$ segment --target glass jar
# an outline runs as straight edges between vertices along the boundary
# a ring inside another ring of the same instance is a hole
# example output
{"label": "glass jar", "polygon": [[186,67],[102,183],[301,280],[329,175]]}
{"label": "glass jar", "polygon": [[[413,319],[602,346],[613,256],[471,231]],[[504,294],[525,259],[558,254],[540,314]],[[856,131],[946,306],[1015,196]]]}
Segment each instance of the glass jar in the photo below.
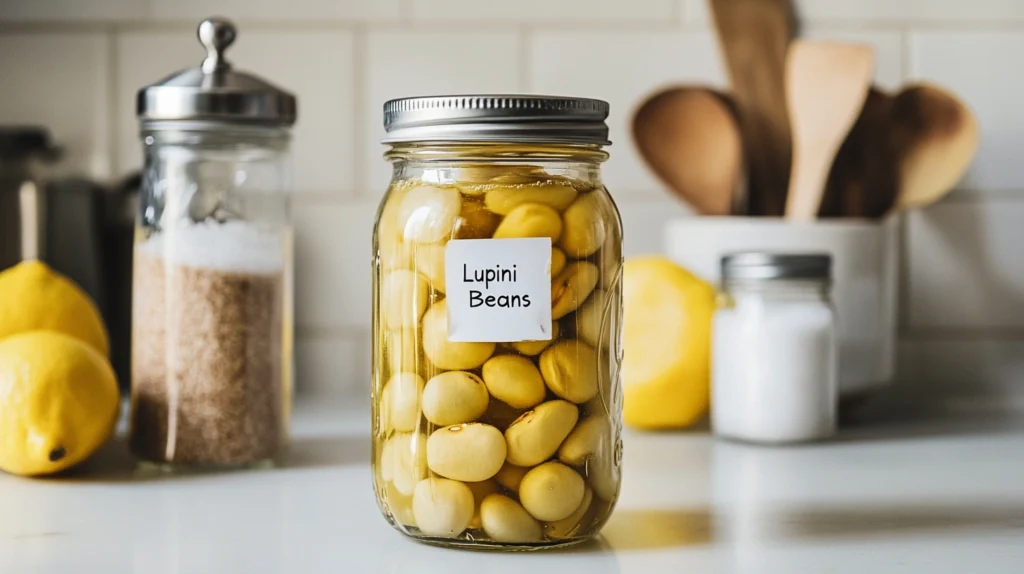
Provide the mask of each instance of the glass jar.
{"label": "glass jar", "polygon": [[530,96],[467,96],[395,100],[384,105],[393,178],[379,210],[374,235],[373,463],[377,501],[387,520],[402,533],[420,540],[450,546],[528,549],[572,544],[595,536],[612,512],[620,486],[621,364],[621,223],[615,205],[601,181],[599,166],[605,159],[607,103],[591,100]]}
{"label": "glass jar", "polygon": [[295,120],[295,97],[256,78],[232,70],[221,54],[236,36],[230,22],[213,19],[202,23],[198,34],[209,53],[201,68],[185,71],[139,92],[138,107],[145,155],[140,194],[140,210],[135,241],[133,300],[131,445],[136,455],[150,462],[192,466],[247,466],[272,461],[286,437],[292,368],[292,246],[289,201],[289,127]]}
{"label": "glass jar", "polygon": [[722,260],[723,291],[713,325],[712,398],[712,425],[716,435],[751,442],[780,443],[809,441],[829,437],[835,432],[838,390],[836,319],[830,296],[831,257],[819,254],[776,254],[749,252],[725,256]]}

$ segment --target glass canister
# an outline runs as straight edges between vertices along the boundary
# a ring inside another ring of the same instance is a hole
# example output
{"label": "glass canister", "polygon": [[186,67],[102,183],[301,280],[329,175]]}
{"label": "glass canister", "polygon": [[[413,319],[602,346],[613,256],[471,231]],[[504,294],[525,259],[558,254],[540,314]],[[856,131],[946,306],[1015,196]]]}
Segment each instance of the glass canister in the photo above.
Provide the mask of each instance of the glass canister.
{"label": "glass canister", "polygon": [[248,466],[272,461],[286,438],[292,371],[292,248],[289,199],[289,129],[297,116],[294,96],[258,78],[234,70],[223,54],[235,38],[235,27],[227,20],[209,19],[199,25],[198,36],[208,53],[200,68],[188,69],[139,91],[137,104],[145,155],[140,194],[140,209],[134,248],[131,445],[136,455],[151,462],[193,466]]}
{"label": "glass canister", "polygon": [[400,99],[385,103],[384,113],[393,179],[379,209],[374,235],[373,462],[377,500],[386,518],[396,529],[416,539],[448,546],[530,549],[571,544],[595,536],[612,512],[620,487],[621,429],[621,224],[618,212],[600,177],[600,165],[606,158],[608,104],[597,100],[534,96],[454,96]]}
{"label": "glass canister", "polygon": [[758,252],[743,252],[722,257],[722,292],[713,327],[712,396],[712,425],[716,435],[750,442],[779,443],[811,441],[831,436],[835,431],[838,394],[838,373],[836,316],[830,297],[831,257],[826,254],[782,254]]}

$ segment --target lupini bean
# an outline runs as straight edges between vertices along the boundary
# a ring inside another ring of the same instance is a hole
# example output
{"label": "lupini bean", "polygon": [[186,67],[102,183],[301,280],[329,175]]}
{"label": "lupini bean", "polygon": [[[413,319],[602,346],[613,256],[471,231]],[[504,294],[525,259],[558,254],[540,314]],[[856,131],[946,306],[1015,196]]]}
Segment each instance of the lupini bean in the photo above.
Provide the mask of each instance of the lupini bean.
{"label": "lupini bean", "polygon": [[485,196],[485,204],[490,211],[500,215],[507,215],[517,206],[528,203],[537,203],[547,205],[559,211],[564,210],[576,199],[578,192],[570,183],[554,182],[538,184],[496,185],[489,188]]}
{"label": "lupini bean", "polygon": [[567,207],[562,215],[564,224],[563,231],[559,244],[570,258],[578,259],[589,256],[598,251],[605,242],[607,231],[607,224],[603,208],[601,203],[603,196],[595,192],[581,194],[571,205]]}
{"label": "lupini bean", "polygon": [[463,371],[448,371],[435,376],[427,382],[422,394],[422,410],[424,415],[431,423],[441,426],[446,426],[475,421],[486,412],[489,399],[487,390],[482,380],[475,374]]}
{"label": "lupini bean", "polygon": [[493,477],[501,467],[506,457],[506,444],[501,432],[493,426],[481,423],[467,423],[438,429],[432,433],[427,441],[427,463],[430,470],[437,474],[450,479],[471,482],[483,481]]}
{"label": "lupini bean", "polygon": [[518,206],[508,213],[495,231],[493,237],[495,239],[546,237],[557,240],[562,231],[562,221],[558,211],[546,205],[531,203],[526,203]]}
{"label": "lupini bean", "polygon": [[559,459],[564,463],[575,466],[584,464],[590,457],[597,455],[609,457],[613,455],[611,451],[611,430],[608,416],[602,412],[587,416],[579,422],[562,444],[558,453]]}
{"label": "lupini bean", "polygon": [[521,354],[529,356],[536,356],[558,339],[561,330],[559,322],[553,322],[551,332],[553,337],[549,340],[543,341],[524,341],[509,343],[510,347]]}
{"label": "lupini bean", "polygon": [[503,487],[513,492],[518,492],[523,477],[530,468],[517,466],[506,462],[495,476],[495,480]]}
{"label": "lupini bean", "polygon": [[471,343],[449,342],[448,337],[448,321],[446,303],[442,300],[432,305],[425,313],[423,319],[423,346],[425,354],[437,368],[447,370],[467,370],[479,367],[494,353],[495,343]]}
{"label": "lupini bean", "polygon": [[540,465],[527,472],[522,481],[519,492],[520,501],[526,510],[536,519],[548,522],[561,520],[571,515],[582,503],[585,492],[585,484],[583,478],[573,469],[559,462],[552,461]]}
{"label": "lupini bean", "polygon": [[492,494],[483,499],[480,509],[480,516],[483,529],[490,538],[499,542],[534,542],[541,539],[541,526],[519,503],[508,497],[500,494]]}
{"label": "lupini bean", "polygon": [[462,196],[455,187],[440,187],[428,185],[422,185],[409,190],[401,201],[397,216],[397,222],[404,240],[422,243],[438,243],[450,238],[461,210]]}
{"label": "lupini bean", "polygon": [[539,464],[553,456],[575,425],[578,418],[578,409],[574,404],[561,400],[553,400],[541,404],[527,412],[511,424],[505,432],[505,440],[507,444],[507,459],[509,463],[519,466],[530,467]]}
{"label": "lupini bean", "polygon": [[574,311],[590,296],[598,282],[599,269],[594,265],[587,262],[575,262],[566,266],[560,274],[553,279],[551,296],[552,304],[552,319],[558,319]]}
{"label": "lupini bean", "polygon": [[539,362],[541,372],[549,389],[559,397],[577,404],[586,402],[598,393],[597,359],[594,349],[579,340],[561,340],[542,352]]}
{"label": "lupini bean", "polygon": [[414,373],[400,372],[392,376],[382,391],[385,396],[383,402],[387,407],[388,414],[385,418],[385,426],[388,430],[411,431],[415,429],[419,421],[420,409],[420,403],[424,385],[423,378]]}
{"label": "lupini bean", "polygon": [[546,536],[553,539],[563,539],[572,537],[578,530],[584,517],[591,505],[593,498],[593,493],[590,487],[586,485],[583,499],[579,507],[568,516],[560,520],[545,523],[543,526],[543,531]]}
{"label": "lupini bean", "polygon": [[462,533],[468,526],[474,514],[474,501],[471,489],[462,482],[441,478],[427,478],[416,484],[412,500],[413,512],[417,526],[425,534],[434,536],[455,537]]}
{"label": "lupini bean", "polygon": [[530,359],[514,355],[498,355],[487,360],[482,367],[483,380],[490,395],[514,408],[523,409],[532,407],[542,402],[546,394],[546,388],[540,372]]}

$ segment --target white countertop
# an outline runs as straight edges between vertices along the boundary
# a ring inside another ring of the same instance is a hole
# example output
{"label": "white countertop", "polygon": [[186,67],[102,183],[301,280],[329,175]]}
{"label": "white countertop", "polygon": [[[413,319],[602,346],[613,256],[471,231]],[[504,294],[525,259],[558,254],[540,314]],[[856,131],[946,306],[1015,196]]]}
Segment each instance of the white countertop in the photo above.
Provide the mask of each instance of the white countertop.
{"label": "white countertop", "polygon": [[293,449],[282,468],[223,474],[139,477],[122,442],[113,443],[75,476],[44,480],[28,480],[0,474],[0,574],[93,572],[107,574],[345,573],[460,574],[544,572],[602,574],[663,572],[788,574],[1021,572],[1024,567],[1024,421],[985,419],[983,423],[884,426],[846,434],[833,443],[787,448],[761,448],[718,442],[704,434],[626,434],[624,492],[601,540],[574,549],[523,554],[505,554],[438,549],[409,541],[387,525],[375,506],[368,467],[368,408],[323,400],[296,409]]}

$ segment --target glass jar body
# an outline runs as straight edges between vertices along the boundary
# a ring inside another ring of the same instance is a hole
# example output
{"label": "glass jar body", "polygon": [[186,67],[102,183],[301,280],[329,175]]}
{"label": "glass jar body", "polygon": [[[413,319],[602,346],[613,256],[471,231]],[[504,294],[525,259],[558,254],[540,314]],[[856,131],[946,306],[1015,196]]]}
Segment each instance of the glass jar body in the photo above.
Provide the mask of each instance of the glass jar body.
{"label": "glass jar body", "polygon": [[158,131],[144,134],[145,156],[135,243],[133,289],[131,450],[146,461],[187,466],[249,466],[273,461],[286,437],[292,374],[292,246],[290,218],[288,132],[266,129],[231,132]]}
{"label": "glass jar body", "polygon": [[[621,364],[621,224],[617,210],[599,177],[599,149],[481,146],[396,148],[394,177],[380,208],[374,233],[373,378],[373,463],[377,501],[388,522],[408,536],[441,545],[530,549],[571,544],[595,536],[612,512],[620,488]],[[533,302],[551,306],[545,336],[519,341],[508,329],[537,307],[517,307],[515,297],[489,299],[484,285],[477,307],[508,304],[508,320],[492,321],[493,337],[450,338],[455,321],[465,314],[471,327],[479,329],[482,316],[455,309],[461,282],[473,280],[470,265],[452,263],[462,244],[473,243],[490,254],[508,254],[517,240],[538,241],[544,257],[517,264],[518,279],[534,271],[541,291],[532,291]]]}
{"label": "glass jar body", "polygon": [[714,320],[713,334],[712,389],[712,425],[716,435],[751,442],[780,443],[811,441],[829,437],[835,432],[838,394],[838,369],[835,313],[826,282],[801,280],[748,280],[726,282]]}

